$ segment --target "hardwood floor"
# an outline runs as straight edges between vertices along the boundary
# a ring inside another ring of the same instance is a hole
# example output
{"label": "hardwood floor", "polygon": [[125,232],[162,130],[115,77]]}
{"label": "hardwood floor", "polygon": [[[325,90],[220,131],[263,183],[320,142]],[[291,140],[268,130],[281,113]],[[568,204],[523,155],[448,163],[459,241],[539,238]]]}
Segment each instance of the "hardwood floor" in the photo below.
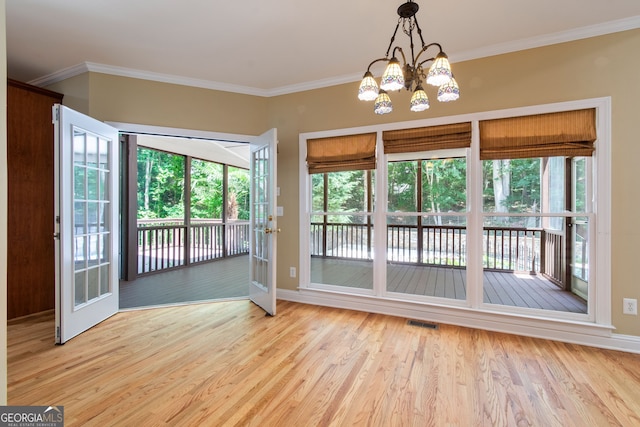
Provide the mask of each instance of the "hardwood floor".
{"label": "hardwood floor", "polygon": [[65,426],[421,426],[640,426],[640,355],[444,325],[434,329],[411,326],[402,318],[279,301],[277,317],[268,317],[247,300],[122,312],[59,347],[53,344],[53,312],[10,321],[8,327],[8,396],[10,405],[65,405]]}

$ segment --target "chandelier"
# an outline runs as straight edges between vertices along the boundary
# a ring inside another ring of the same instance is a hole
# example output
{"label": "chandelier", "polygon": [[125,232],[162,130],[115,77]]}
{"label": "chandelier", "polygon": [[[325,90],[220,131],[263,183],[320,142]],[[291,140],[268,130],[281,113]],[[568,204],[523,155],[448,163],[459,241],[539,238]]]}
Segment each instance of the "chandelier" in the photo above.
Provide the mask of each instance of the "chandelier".
{"label": "chandelier", "polygon": [[[393,108],[388,92],[397,91],[403,88],[413,92],[410,103],[410,110],[416,112],[423,111],[429,108],[429,99],[421,84],[425,83],[438,87],[437,98],[439,102],[446,102],[453,101],[459,98],[459,87],[453,76],[447,55],[443,51],[439,43],[425,44],[420,27],[415,16],[419,8],[418,4],[409,0],[398,7],[397,11],[399,18],[384,58],[376,59],[370,63],[364,75],[358,91],[358,99],[366,101],[374,101],[374,113],[379,114],[390,113]],[[404,52],[400,46],[393,46],[400,25],[405,34],[409,37],[411,53],[408,63]],[[370,70],[373,64],[384,60],[388,64],[382,76],[379,88]],[[433,47],[440,49],[435,57],[420,60],[422,54]],[[420,38],[421,46],[416,55],[414,44],[414,29]],[[423,66],[430,61],[431,65],[426,74]],[[402,67],[396,55],[399,51],[403,63]],[[391,51],[391,59],[388,58]]]}

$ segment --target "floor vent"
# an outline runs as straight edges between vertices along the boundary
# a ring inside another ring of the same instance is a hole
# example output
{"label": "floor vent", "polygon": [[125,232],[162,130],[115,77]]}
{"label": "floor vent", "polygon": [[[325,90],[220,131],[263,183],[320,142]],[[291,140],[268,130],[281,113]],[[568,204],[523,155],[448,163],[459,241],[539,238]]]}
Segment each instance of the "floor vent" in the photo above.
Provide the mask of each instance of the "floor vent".
{"label": "floor vent", "polygon": [[437,330],[439,325],[431,323],[417,320],[408,320],[408,324],[412,326],[416,326],[424,328],[432,329]]}

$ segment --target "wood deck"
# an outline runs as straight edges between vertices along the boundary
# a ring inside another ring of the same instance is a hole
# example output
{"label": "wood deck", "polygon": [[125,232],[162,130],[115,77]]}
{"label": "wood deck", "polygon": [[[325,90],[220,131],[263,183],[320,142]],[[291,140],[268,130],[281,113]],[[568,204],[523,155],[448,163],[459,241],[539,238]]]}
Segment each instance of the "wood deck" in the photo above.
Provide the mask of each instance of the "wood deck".
{"label": "wood deck", "polygon": [[410,326],[405,318],[280,301],[277,316],[267,318],[261,309],[245,300],[121,312],[61,346],[53,344],[54,312],[8,321],[7,366],[8,405],[64,405],[65,427],[143,426],[383,426],[387,427],[428,426],[640,426],[640,357],[634,354],[441,324],[438,329]]}
{"label": "wood deck", "polygon": [[[485,303],[568,312],[587,313],[587,303],[577,296],[560,288],[541,276],[503,272],[485,271],[483,283]],[[387,290],[391,292],[456,299],[462,300],[466,299],[466,270],[454,268],[434,267],[399,264],[389,264],[387,270]],[[312,257],[311,262],[311,282],[368,289],[372,289],[373,279],[372,262],[345,260],[327,259]]]}
{"label": "wood deck", "polygon": [[[248,297],[249,261],[246,255],[224,259],[166,272],[151,274],[130,282],[120,282],[120,308],[129,308]],[[485,271],[484,276],[484,299],[485,303],[580,313],[586,313],[586,304],[581,298],[562,290],[546,279],[537,276]],[[466,278],[464,269],[425,267],[410,265],[390,264],[387,273],[388,291],[414,295],[432,296],[462,300],[466,299]],[[372,289],[373,273],[371,262],[314,258],[310,261],[312,282],[368,289]]]}
{"label": "wood deck", "polygon": [[140,277],[134,281],[120,281],[120,308],[129,308],[162,305],[235,298],[244,298],[248,297],[249,269],[249,255],[243,255],[190,266],[173,270],[155,273]]}

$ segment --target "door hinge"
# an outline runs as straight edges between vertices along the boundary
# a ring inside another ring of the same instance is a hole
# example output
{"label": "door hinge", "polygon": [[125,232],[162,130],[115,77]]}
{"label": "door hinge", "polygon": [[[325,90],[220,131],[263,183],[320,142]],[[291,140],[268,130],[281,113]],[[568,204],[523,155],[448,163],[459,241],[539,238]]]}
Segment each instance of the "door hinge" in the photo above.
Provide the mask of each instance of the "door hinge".
{"label": "door hinge", "polygon": [[56,329],[56,338],[58,338],[59,340],[60,336],[60,326],[57,326]]}
{"label": "door hinge", "polygon": [[60,234],[59,230],[60,222],[60,216],[56,216],[55,219],[55,226],[56,230],[55,230],[53,235],[54,239],[60,239]]}
{"label": "door hinge", "polygon": [[58,105],[54,105],[53,108],[53,123],[55,124],[59,122],[60,118],[60,109]]}

